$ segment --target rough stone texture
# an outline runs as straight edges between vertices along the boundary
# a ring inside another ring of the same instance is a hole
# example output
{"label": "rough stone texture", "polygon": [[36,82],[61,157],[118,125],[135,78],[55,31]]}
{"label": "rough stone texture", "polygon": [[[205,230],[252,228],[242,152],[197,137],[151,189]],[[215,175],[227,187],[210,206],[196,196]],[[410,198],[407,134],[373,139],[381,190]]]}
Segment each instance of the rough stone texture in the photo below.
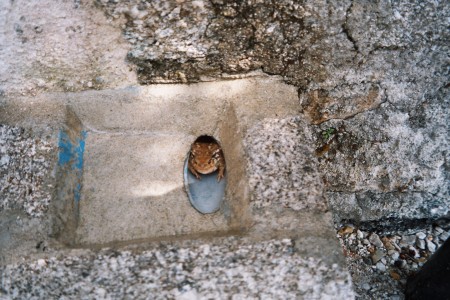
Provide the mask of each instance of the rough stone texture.
{"label": "rough stone texture", "polygon": [[30,255],[41,251],[46,246],[50,233],[51,210],[54,190],[56,182],[54,169],[57,157],[56,134],[50,127],[36,127],[32,129],[18,126],[0,125],[0,264],[15,258],[20,254]]}
{"label": "rough stone texture", "polygon": [[422,111],[424,120],[420,127],[413,127],[411,113],[407,111],[402,112],[387,103],[375,110],[360,114],[351,119],[343,121],[330,121],[316,127],[316,152],[327,190],[329,201],[338,219],[352,219],[360,221],[373,221],[381,218],[418,219],[436,219],[449,214],[450,201],[448,179],[448,118],[448,104],[441,93],[428,100],[435,105],[425,106]]}
{"label": "rough stone texture", "polygon": [[118,24],[113,24],[107,20],[102,12],[95,7],[93,1],[72,1],[50,2],[36,0],[30,1],[0,1],[0,26],[3,30],[0,34],[0,88],[0,94],[23,94],[32,95],[44,91],[73,91],[89,89],[99,89],[130,85],[136,83],[136,77],[132,67],[125,63],[125,59],[128,47],[121,36]]}
{"label": "rough stone texture", "polygon": [[[450,8],[446,1],[338,1],[231,1],[156,1],[148,2],[128,1],[100,2],[110,17],[117,18],[125,14],[127,21],[124,30],[125,37],[133,46],[128,58],[138,66],[139,82],[144,83],[163,81],[187,81],[210,80],[224,73],[240,73],[259,68],[270,74],[279,74],[298,87],[302,112],[309,122],[316,125],[316,146],[328,195],[338,221],[348,217],[360,220],[373,220],[381,217],[418,218],[438,218],[448,214],[448,116],[448,72],[446,68],[449,36],[447,24]],[[322,139],[321,132],[331,128],[340,133],[331,134],[332,138]],[[414,215],[415,207],[408,210],[412,197],[422,210]],[[357,208],[349,207],[359,198]],[[395,212],[401,206],[401,213]]]}
{"label": "rough stone texture", "polygon": [[[448,63],[448,33],[445,26],[449,6],[447,2],[418,2],[413,4],[402,1],[367,3],[363,1],[355,1],[347,8],[346,21],[343,25],[344,32],[353,44],[354,59],[352,64],[334,69],[333,74],[315,88],[300,94],[304,113],[309,116],[312,123],[322,123],[316,130],[317,153],[332,209],[336,212],[336,219],[375,220],[385,217],[418,219],[437,218],[448,215],[450,203],[448,179],[448,125],[449,103],[447,82],[448,74],[444,66]],[[327,70],[333,70],[333,64],[327,64]],[[380,95],[371,100],[376,90]]]}
{"label": "rough stone texture", "polygon": [[19,210],[25,212],[28,216],[35,217],[40,217],[47,212],[51,201],[54,184],[54,164],[56,157],[56,146],[55,139],[50,131],[38,132],[28,129],[0,124],[0,212]]}
{"label": "rough stone texture", "polygon": [[[294,84],[298,90],[300,112],[313,130],[311,147],[315,148],[324,188],[336,221],[353,220],[358,222],[388,220],[395,224],[404,220],[425,219],[432,220],[448,216],[449,199],[448,178],[448,117],[449,113],[448,68],[450,3],[441,0],[415,1],[397,0],[359,1],[264,1],[260,0],[162,1],[99,1],[93,2],[69,1],[59,2],[15,0],[0,3],[0,23],[4,29],[0,34],[0,95],[17,92],[30,95],[43,91],[73,91],[119,87],[137,83],[210,81],[234,73],[239,75],[260,68],[266,73],[282,75],[286,82]],[[251,157],[258,167],[269,166],[272,175],[279,165],[303,172],[298,164],[288,165],[281,159],[263,163],[269,157],[265,151]],[[286,144],[296,135],[276,123],[286,121],[272,120],[269,127],[282,130],[279,141],[287,137]],[[299,208],[303,203],[288,195],[283,204]],[[253,182],[255,191],[270,191],[273,187]],[[306,199],[315,192],[294,191]],[[278,146],[269,133],[272,142],[257,144],[263,148],[267,145]],[[280,220],[293,210],[289,208],[280,212]],[[304,161],[303,156],[287,151],[292,157]],[[286,183],[287,173],[282,173],[282,186]],[[304,178],[302,174],[295,174],[294,178]],[[263,201],[256,200],[255,205],[263,205]]]}
{"label": "rough stone texture", "polygon": [[311,145],[311,132],[303,121],[297,117],[283,119],[266,119],[249,129],[245,138],[246,150],[249,158],[247,166],[250,185],[253,191],[252,205],[257,208],[275,205],[297,210],[319,210],[323,211],[327,209],[325,199],[322,195],[323,187],[318,170],[317,160]]}
{"label": "rough stone texture", "polygon": [[[271,1],[120,1],[110,2],[101,0],[101,3],[111,18],[127,17],[127,22],[124,28],[125,37],[134,46],[127,57],[138,66],[139,82],[146,83],[167,80],[180,82],[204,80],[209,77],[216,77],[223,73],[247,72],[262,67],[266,73],[286,75],[291,81],[304,86],[311,80],[325,78],[322,53],[317,52],[318,42],[324,35],[324,29],[318,21],[329,13],[325,3],[306,3],[294,1],[275,2]],[[345,10],[337,8],[337,17],[333,12],[333,17],[343,22]],[[342,35],[342,40],[348,44],[346,36]]]}
{"label": "rough stone texture", "polygon": [[228,238],[218,243],[191,242],[180,245],[165,243],[146,251],[135,253],[128,251],[103,250],[99,252],[85,252],[58,258],[54,257],[0,267],[0,278],[2,285],[0,292],[0,298],[58,298],[75,299],[122,298],[145,299],[149,297],[160,299],[174,298],[181,299],[226,299],[256,298],[285,299],[354,299],[349,273],[337,265],[330,265],[315,259],[301,256],[296,251],[294,241],[289,239],[252,242],[234,238]]}

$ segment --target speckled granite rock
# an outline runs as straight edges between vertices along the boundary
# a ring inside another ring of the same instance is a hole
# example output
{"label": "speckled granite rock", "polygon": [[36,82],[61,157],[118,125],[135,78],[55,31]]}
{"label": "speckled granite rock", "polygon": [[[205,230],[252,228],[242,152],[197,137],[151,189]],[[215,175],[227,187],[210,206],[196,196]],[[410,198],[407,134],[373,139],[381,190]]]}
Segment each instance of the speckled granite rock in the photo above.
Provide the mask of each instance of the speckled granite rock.
{"label": "speckled granite rock", "polygon": [[39,217],[48,211],[49,205],[54,187],[54,164],[56,157],[56,147],[55,138],[51,136],[51,132],[34,132],[30,129],[27,129],[0,124],[0,212],[11,210],[21,210],[31,217]]}
{"label": "speckled granite rock", "polygon": [[247,166],[250,185],[253,191],[252,204],[258,208],[269,206],[280,206],[297,210],[316,210],[323,211],[327,209],[325,199],[322,195],[323,191],[323,185],[321,180],[317,162],[311,143],[311,132],[304,121],[297,117],[284,119],[265,120],[250,128],[245,139],[247,153],[249,157]]}
{"label": "speckled granite rock", "polygon": [[162,299],[172,298],[183,299],[237,299],[248,298],[293,299],[354,299],[349,273],[337,265],[329,265],[313,258],[303,257],[296,252],[293,242],[289,239],[252,242],[234,238],[228,238],[217,243],[190,242],[179,245],[167,243],[143,252],[104,250],[97,252],[84,251],[80,254],[61,257],[44,258],[33,261],[0,267],[0,280],[2,284],[0,291],[0,298],[56,298],[75,299],[122,298],[145,299],[149,298]]}
{"label": "speckled granite rock", "polygon": [[0,264],[15,258],[20,255],[26,253],[30,254],[41,252],[46,246],[50,231],[51,208],[54,190],[56,184],[55,173],[57,154],[56,138],[52,129],[44,127],[37,127],[33,129],[0,124]]}

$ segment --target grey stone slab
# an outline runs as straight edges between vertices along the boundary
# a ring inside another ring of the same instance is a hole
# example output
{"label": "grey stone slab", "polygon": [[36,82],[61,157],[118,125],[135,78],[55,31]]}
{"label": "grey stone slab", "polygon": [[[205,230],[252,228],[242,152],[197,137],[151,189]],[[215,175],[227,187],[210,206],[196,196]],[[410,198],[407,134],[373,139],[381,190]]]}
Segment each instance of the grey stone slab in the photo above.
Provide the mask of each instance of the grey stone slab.
{"label": "grey stone slab", "polygon": [[195,210],[189,203],[183,184],[183,162],[190,145],[190,137],[185,135],[117,135],[89,133],[86,141],[85,164],[83,178],[83,195],[80,201],[80,220],[77,232],[77,242],[84,244],[91,244],[188,234],[221,231],[229,230],[223,214],[204,215]]}

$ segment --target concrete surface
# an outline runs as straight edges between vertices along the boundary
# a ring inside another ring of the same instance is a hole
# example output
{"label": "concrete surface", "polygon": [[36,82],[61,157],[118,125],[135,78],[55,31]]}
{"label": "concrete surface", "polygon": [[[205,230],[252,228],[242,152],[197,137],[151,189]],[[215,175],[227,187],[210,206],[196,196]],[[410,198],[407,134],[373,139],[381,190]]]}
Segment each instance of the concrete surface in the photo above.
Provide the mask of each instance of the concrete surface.
{"label": "concrete surface", "polygon": [[[246,130],[264,118],[285,117],[295,113],[298,102],[296,90],[291,86],[283,84],[279,79],[262,75],[253,78],[189,85],[163,85],[147,87],[134,87],[118,90],[57,94],[42,94],[34,101],[12,99],[3,101],[1,115],[4,122],[16,125],[50,124],[56,128],[66,128],[75,143],[76,137],[83,135],[83,153],[77,154],[82,156],[82,173],[74,176],[75,164],[64,172],[61,165],[57,169],[58,191],[53,202],[54,224],[53,229],[63,242],[73,245],[101,244],[162,237],[242,230],[252,224],[247,169],[247,150],[243,147]],[[201,134],[208,134],[217,137],[223,147],[228,165],[228,184],[225,203],[222,211],[209,215],[202,215],[190,206],[183,185],[183,163],[192,142]]]}
{"label": "concrete surface", "polygon": [[[277,149],[288,156],[285,172],[299,173],[299,165],[309,165],[308,160],[314,160],[313,149],[308,146],[310,135],[303,133],[304,149],[289,154],[303,123],[292,115],[297,113],[298,98],[296,89],[283,83],[279,78],[261,75],[249,78],[189,85],[162,85],[90,92],[41,94],[37,99],[4,99],[1,104],[0,117],[7,126],[47,126],[59,135],[59,152],[54,172],[56,183],[49,211],[35,221],[40,225],[33,229],[31,219],[24,217],[25,224],[4,219],[10,229],[1,233],[4,241],[2,261],[10,265],[3,270],[5,286],[2,296],[57,295],[47,292],[47,284],[41,282],[42,293],[14,287],[21,276],[33,276],[35,260],[50,274],[54,274],[52,263],[69,278],[76,279],[69,269],[62,271],[53,257],[61,255],[91,263],[90,250],[79,250],[73,257],[67,246],[89,248],[95,253],[107,246],[123,251],[129,247],[138,251],[130,260],[132,264],[145,258],[147,254],[142,250],[156,251],[161,242],[171,247],[188,244],[194,253],[217,244],[223,245],[211,258],[211,272],[219,273],[232,267],[225,258],[241,248],[246,254],[237,270],[245,271],[247,280],[267,286],[267,295],[331,297],[330,289],[343,297],[353,297],[351,283],[334,233],[331,214],[327,212],[317,176],[310,167],[302,179],[292,181],[314,192],[295,195],[279,194],[279,202],[269,197],[269,205],[260,205],[259,191],[249,183],[256,173],[255,166],[264,169],[265,163],[256,156],[256,151],[267,157],[279,132],[286,136],[287,143],[280,144]],[[192,142],[201,134],[213,135],[221,142],[227,163],[227,185],[225,202],[221,210],[213,214],[203,215],[190,206],[183,184],[183,164]],[[265,282],[273,275],[264,255],[283,258],[274,265],[287,264],[292,276],[276,275],[278,279],[272,283]],[[233,275],[220,290],[221,295],[239,294],[235,290],[242,281]],[[200,294],[213,295],[215,290],[203,286],[205,278],[189,272],[188,277],[198,281],[195,288]],[[70,297],[97,294],[90,288],[66,293]],[[268,175],[272,182],[281,186],[293,178]],[[168,291],[164,286],[151,292],[182,296],[185,292]],[[26,253],[28,258],[17,273],[9,269],[23,258]],[[242,289],[241,294],[263,293],[261,288]],[[105,286],[103,295],[118,296],[116,292]],[[279,128],[273,124],[275,118],[282,118]],[[206,258],[192,263],[199,265],[209,262]],[[102,271],[92,267],[91,272],[100,276]],[[151,269],[158,274],[168,269],[163,265],[161,270]],[[266,185],[266,191],[275,192],[272,185]],[[28,234],[20,233],[20,229],[28,228]],[[82,161],[81,177],[77,171]],[[27,243],[19,243],[24,238],[30,239]],[[307,276],[295,284],[299,276]],[[6,210],[6,217],[15,213]],[[64,279],[60,283],[74,284]],[[142,289],[136,286],[132,294]],[[294,133],[283,132],[294,128]],[[139,275],[135,280],[146,280]],[[219,238],[224,235],[237,237]]]}

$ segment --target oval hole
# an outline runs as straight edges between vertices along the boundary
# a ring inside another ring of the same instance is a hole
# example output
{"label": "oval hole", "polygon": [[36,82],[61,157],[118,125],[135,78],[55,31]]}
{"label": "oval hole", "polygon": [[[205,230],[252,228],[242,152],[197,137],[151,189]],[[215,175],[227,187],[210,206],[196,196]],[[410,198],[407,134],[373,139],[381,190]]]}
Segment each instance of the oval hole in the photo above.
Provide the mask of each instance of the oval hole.
{"label": "oval hole", "polygon": [[[184,166],[184,182],[190,203],[198,211],[204,214],[213,213],[219,210],[225,195],[226,181],[226,171],[224,177],[218,182],[219,171],[221,163],[217,160],[222,160],[225,168],[225,159],[219,142],[213,136],[202,135],[197,138],[191,146],[187,155]],[[212,171],[213,166],[217,166],[217,170]],[[196,172],[200,178],[199,180],[193,172]]]}

